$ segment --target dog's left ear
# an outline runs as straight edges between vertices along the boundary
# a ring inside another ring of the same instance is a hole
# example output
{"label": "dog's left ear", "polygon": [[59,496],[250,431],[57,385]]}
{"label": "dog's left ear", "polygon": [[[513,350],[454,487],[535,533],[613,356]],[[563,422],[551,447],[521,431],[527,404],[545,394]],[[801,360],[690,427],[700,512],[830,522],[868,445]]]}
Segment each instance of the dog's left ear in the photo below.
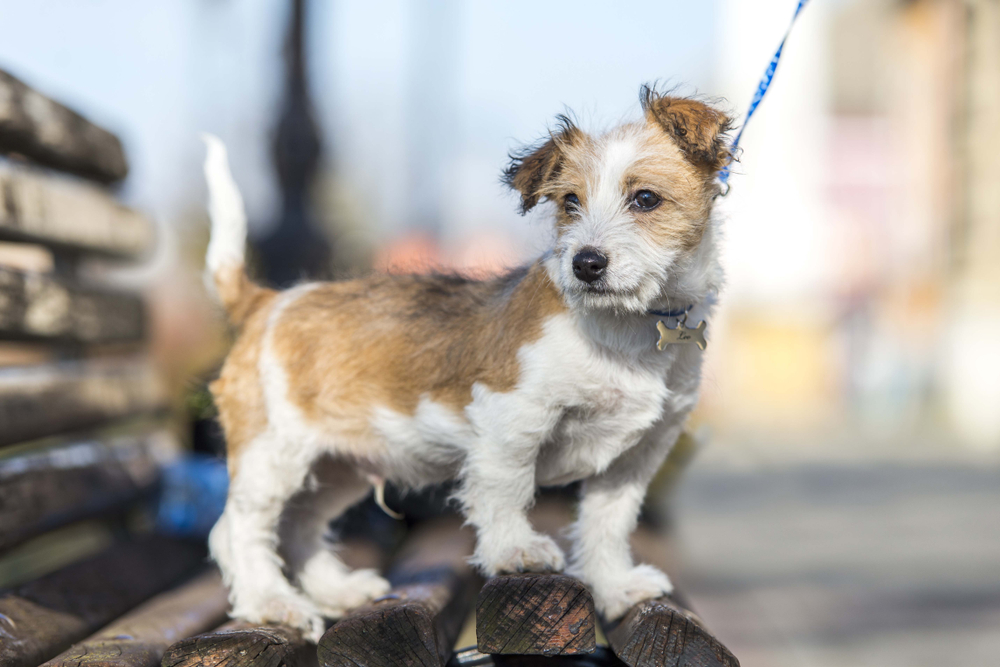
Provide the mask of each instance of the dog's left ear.
{"label": "dog's left ear", "polygon": [[521,194],[520,214],[524,215],[538,204],[540,200],[548,194],[546,186],[556,178],[561,171],[566,149],[583,134],[568,117],[560,116],[558,130],[551,133],[549,139],[540,145],[530,146],[519,152],[510,154],[511,162],[503,173],[502,182]]}
{"label": "dog's left ear", "polygon": [[725,114],[698,100],[659,94],[651,86],[643,86],[640,95],[647,122],[657,124],[677,143],[686,157],[695,165],[710,170],[713,175],[729,163],[732,158],[726,133],[731,127],[731,121]]}

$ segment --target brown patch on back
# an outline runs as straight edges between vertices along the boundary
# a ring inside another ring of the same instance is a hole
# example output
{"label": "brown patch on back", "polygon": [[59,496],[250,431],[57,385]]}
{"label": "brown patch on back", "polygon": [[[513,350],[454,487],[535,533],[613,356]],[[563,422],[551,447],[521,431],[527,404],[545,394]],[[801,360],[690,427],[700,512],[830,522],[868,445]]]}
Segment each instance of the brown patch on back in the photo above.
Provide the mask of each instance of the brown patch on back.
{"label": "brown patch on back", "polygon": [[258,363],[268,319],[277,294],[275,291],[258,288],[259,292],[254,294],[253,301],[254,306],[224,364],[219,378],[211,384],[210,388],[219,412],[219,418],[226,436],[228,465],[231,478],[235,475],[239,455],[249,443],[267,428],[267,412],[258,369]]}
{"label": "brown patch on back", "polygon": [[471,401],[473,384],[479,382],[496,391],[509,391],[516,386],[520,373],[517,350],[540,337],[543,319],[566,308],[540,263],[497,279],[479,282],[456,276],[375,276],[358,280],[321,284],[287,306],[273,332],[273,352],[288,374],[291,399],[311,421],[334,424],[341,435],[367,438],[372,408],[382,406],[411,415],[424,395],[459,412]]}

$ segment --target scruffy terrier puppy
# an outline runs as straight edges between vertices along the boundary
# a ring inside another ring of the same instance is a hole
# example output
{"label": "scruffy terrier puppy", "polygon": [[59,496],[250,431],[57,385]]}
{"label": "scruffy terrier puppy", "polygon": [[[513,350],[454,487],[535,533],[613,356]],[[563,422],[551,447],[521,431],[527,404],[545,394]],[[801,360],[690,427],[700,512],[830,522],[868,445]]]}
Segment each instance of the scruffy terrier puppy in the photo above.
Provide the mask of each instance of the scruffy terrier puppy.
{"label": "scruffy terrier puppy", "polygon": [[[697,399],[702,355],[698,345],[658,345],[658,321],[687,313],[703,321],[721,284],[717,224],[711,216],[720,169],[729,162],[726,115],[697,100],[664,95],[644,86],[641,97],[644,117],[595,137],[564,118],[548,140],[513,157],[503,181],[520,194],[522,213],[546,199],[554,205],[555,245],[531,265],[495,279],[480,281],[453,276],[373,276],[349,281],[306,283],[279,293],[252,283],[244,272],[245,215],[221,142],[210,137],[206,166],[213,233],[207,254],[207,276],[240,334],[212,388],[226,435],[231,486],[225,511],[210,536],[210,548],[230,587],[233,616],[297,626],[315,640],[324,629],[323,617],[334,618],[388,591],[388,583],[373,570],[350,571],[323,541],[327,523],[387,480],[408,489],[457,478],[457,500],[477,535],[474,563],[486,574],[567,570],[590,586],[599,612],[614,620],[636,603],[671,591],[671,581],[653,566],[633,563],[629,543],[648,484],[673,445]],[[538,486],[563,484],[584,480],[569,565],[553,539],[534,530],[527,516]]]}

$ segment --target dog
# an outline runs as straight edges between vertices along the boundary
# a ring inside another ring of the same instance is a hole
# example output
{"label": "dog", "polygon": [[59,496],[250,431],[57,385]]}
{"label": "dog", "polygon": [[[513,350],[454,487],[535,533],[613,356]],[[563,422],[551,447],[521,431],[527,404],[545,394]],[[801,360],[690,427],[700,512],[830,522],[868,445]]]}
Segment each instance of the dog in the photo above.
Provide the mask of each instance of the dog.
{"label": "dog", "polygon": [[[478,539],[472,562],[488,577],[499,573],[568,571],[590,587],[599,613],[616,620],[635,604],[671,592],[669,577],[650,565],[633,563],[629,542],[649,483],[678,437],[698,397],[702,352],[696,345],[657,345],[657,322],[684,313],[706,319],[724,279],[719,260],[719,223],[712,214],[720,170],[730,162],[727,115],[699,99],[679,97],[642,87],[642,118],[593,136],[563,116],[545,140],[512,156],[502,181],[519,194],[521,214],[550,201],[555,230],[553,247],[532,264],[494,279],[475,280],[453,275],[378,275],[335,282],[308,282],[280,292],[254,284],[245,273],[246,220],[221,141],[209,136],[205,170],[210,192],[211,238],[206,257],[206,278],[239,334],[212,389],[226,438],[231,483],[225,510],[210,535],[210,550],[229,587],[233,615],[255,622],[276,622],[300,628],[315,641],[324,630],[324,618],[335,618],[387,592],[390,585],[375,570],[349,570],[324,541],[329,522],[387,481],[409,489],[457,479],[456,499]],[[534,531],[527,515],[539,486],[561,485],[583,481],[569,561],[551,537]]]}

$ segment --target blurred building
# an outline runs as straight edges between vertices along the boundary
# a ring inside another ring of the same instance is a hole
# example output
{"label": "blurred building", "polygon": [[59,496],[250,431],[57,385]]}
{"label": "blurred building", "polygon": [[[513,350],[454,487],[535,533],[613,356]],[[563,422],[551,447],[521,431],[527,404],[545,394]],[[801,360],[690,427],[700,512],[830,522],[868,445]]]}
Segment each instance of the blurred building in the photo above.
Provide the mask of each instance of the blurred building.
{"label": "blurred building", "polygon": [[[996,188],[997,114],[1000,110],[1000,4],[991,0],[862,0],[809,5],[790,39],[774,85],[748,132],[732,195],[722,204],[728,218],[729,288],[724,329],[706,386],[705,418],[727,431],[755,431],[761,438],[800,437],[804,432],[861,438],[870,443],[942,436],[952,429],[967,443],[1000,448],[1000,378],[1000,280],[1000,197]],[[794,9],[794,1],[747,4],[732,0],[721,14],[720,89],[741,109]]]}

